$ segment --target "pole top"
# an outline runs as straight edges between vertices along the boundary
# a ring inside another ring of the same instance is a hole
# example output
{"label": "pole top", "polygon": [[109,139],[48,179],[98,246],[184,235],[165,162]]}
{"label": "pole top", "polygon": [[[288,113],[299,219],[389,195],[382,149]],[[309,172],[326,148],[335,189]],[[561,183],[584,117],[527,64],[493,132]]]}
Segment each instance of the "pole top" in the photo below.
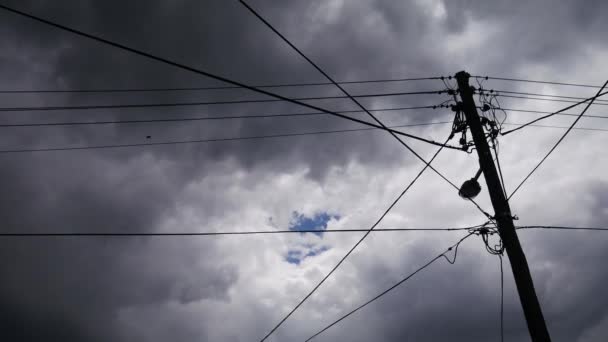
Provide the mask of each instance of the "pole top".
{"label": "pole top", "polygon": [[457,78],[468,78],[466,79],[470,78],[470,74],[463,70],[464,71],[460,71],[456,73],[454,77]]}

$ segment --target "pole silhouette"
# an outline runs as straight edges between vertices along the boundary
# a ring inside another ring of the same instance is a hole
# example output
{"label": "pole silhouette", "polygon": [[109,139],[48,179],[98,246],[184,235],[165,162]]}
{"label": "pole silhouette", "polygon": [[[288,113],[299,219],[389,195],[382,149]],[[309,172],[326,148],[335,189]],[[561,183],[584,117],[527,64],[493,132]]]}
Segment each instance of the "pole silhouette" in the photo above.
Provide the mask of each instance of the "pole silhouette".
{"label": "pole silhouette", "polygon": [[526,258],[516,233],[510,208],[501,184],[500,180],[477,109],[473,96],[473,90],[469,84],[470,75],[463,70],[455,75],[458,85],[461,101],[456,108],[463,111],[474,142],[479,159],[480,167],[484,175],[495,214],[495,218],[501,238],[509,259],[530,335],[533,342],[550,342],[551,340],[535,290]]}

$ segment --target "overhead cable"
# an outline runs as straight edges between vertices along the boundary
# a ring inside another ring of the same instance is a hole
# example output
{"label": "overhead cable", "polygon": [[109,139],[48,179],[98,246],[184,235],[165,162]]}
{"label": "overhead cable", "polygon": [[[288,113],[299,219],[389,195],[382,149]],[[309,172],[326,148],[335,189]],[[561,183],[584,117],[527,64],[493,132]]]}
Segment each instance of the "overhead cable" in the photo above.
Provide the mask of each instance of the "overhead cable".
{"label": "overhead cable", "polygon": [[[546,101],[551,102],[572,103],[578,103],[577,101],[573,100],[554,99],[538,97],[528,96],[510,95],[498,94],[495,96],[509,98],[514,98],[532,100]],[[594,105],[597,105],[608,106],[608,103],[594,103]]]}
{"label": "overhead cable", "polygon": [[[530,121],[530,122],[526,123],[521,126],[505,132],[501,132],[501,135],[506,135],[524,128],[539,121],[546,119],[553,116],[564,112],[579,105],[583,104],[587,102],[593,103],[596,98],[606,95],[608,92],[601,92],[596,95],[587,99],[578,102],[572,105],[563,108],[559,110],[536,119]],[[580,116],[580,114],[577,118],[577,122]],[[588,104],[587,108],[590,106]]]}
{"label": "overhead cable", "polygon": [[[94,40],[150,59],[204,76],[236,86],[240,87],[281,100],[326,113],[365,125],[385,129],[380,125],[378,125],[330,111],[326,109],[280,95],[239,82],[196,68],[155,55],[151,53],[111,41],[107,39],[84,32],[19,10],[0,4],[0,8],[12,13],[29,18],[34,20],[74,34]],[[433,140],[422,139],[425,141],[435,145],[439,145],[439,143],[431,142]],[[394,131],[393,133],[399,134]],[[400,135],[409,136],[404,134]]]}
{"label": "overhead cable", "polygon": [[543,163],[551,154],[558,146],[564,139],[585,113],[591,105],[595,99],[599,96],[604,88],[608,85],[608,81],[606,81],[603,86],[598,92],[594,98],[592,98],[580,114],[554,145],[548,152],[540,161],[527,175],[513,191],[509,196],[508,199],[512,198],[512,197],[531,176]]}
{"label": "overhead cable", "polygon": [[[268,118],[297,117],[327,115],[329,114],[322,112],[305,112],[303,113],[288,113],[266,114],[236,115],[209,116],[199,117],[185,117],[169,118],[147,119],[105,120],[83,121],[44,122],[14,123],[0,124],[0,127],[27,127],[50,126],[96,125],[117,124],[128,124],[151,123],[183,122],[186,121],[210,121],[223,120],[246,119]],[[421,109],[433,109],[437,106],[415,106],[413,107],[406,107],[384,108],[375,109],[369,111],[382,112]],[[336,111],[336,113],[364,113],[360,110],[349,110],[347,111]]]}
{"label": "overhead cable", "polygon": [[[537,93],[523,92],[503,90],[497,90],[493,89],[491,90],[493,94],[499,96],[504,93],[504,94],[525,95],[531,96],[548,97],[565,99],[576,100],[583,100],[587,98],[574,96],[557,95]],[[597,99],[595,104],[602,102],[608,102],[608,100],[605,100]],[[486,92],[485,89],[484,92]]]}
{"label": "overhead cable", "polygon": [[[0,237],[145,237],[198,236],[220,236],[243,235],[265,235],[288,234],[296,234],[315,233],[313,234],[366,232],[368,229],[312,229],[308,230],[276,230],[256,231],[216,232],[120,232],[0,232]],[[439,232],[468,231],[472,227],[458,228],[434,228],[380,228],[373,231],[376,232]]]}
{"label": "overhead cable", "polygon": [[[199,106],[214,105],[237,104],[265,103],[276,102],[281,102],[286,101],[281,99],[253,99],[249,100],[237,100],[215,101],[179,102],[151,103],[119,104],[105,104],[83,105],[53,106],[29,106],[7,107],[0,107],[0,112],[47,111],[52,111],[83,110],[112,109],[154,108],[161,107],[180,107]],[[407,95],[434,94],[438,94],[442,91],[437,91],[402,92],[396,93],[367,94],[355,95],[355,97],[365,98],[376,97],[386,97]],[[323,100],[332,99],[345,99],[350,98],[347,96],[319,96],[315,97],[309,97],[293,98],[290,100],[299,101]]]}
{"label": "overhead cable", "polygon": [[[549,116],[551,116],[555,115],[562,116],[574,116],[576,117],[580,114],[559,112],[545,111],[535,110],[517,109],[500,107],[495,109],[500,109],[505,111],[516,112],[528,113],[541,114],[553,114]],[[608,116],[596,115],[591,115],[589,114],[584,116],[587,118],[591,118],[608,119]],[[484,109],[481,107],[477,108],[480,109]]]}
{"label": "overhead cable", "polygon": [[559,226],[537,225],[529,225],[527,226],[517,226],[516,229],[520,230],[520,229],[524,230],[531,229],[543,229],[556,230],[587,231],[608,231],[608,228],[604,227],[581,227],[563,226]]}
{"label": "overhead cable", "polygon": [[[350,311],[322,329],[304,341],[310,341],[321,334],[358,311],[385,295],[416,275],[418,273],[425,269],[438,260],[442,258],[446,258],[449,263],[452,264],[455,262],[459,245],[467,238],[473,235],[473,233],[469,233],[469,234],[462,238],[456,243],[440,254],[432,259],[428,262],[395,284],[388,288],[369,300]],[[448,258],[446,254],[454,249],[454,257],[453,261]]]}
{"label": "overhead cable", "polygon": [[[351,129],[331,130],[293,133],[289,133],[266,135],[248,136],[221,138],[199,139],[191,139],[171,141],[119,144],[112,144],[64,147],[46,147],[30,148],[8,149],[0,149],[0,154],[24,153],[29,152],[73,151],[80,150],[103,149],[110,149],[134,147],[140,147],[189,144],[235,141],[267,139],[290,137],[315,135],[341,133],[349,132],[370,131],[379,130],[379,128],[360,128],[358,129]],[[420,126],[451,123],[452,122],[436,122],[432,123],[413,124],[390,126],[396,128]]]}
{"label": "overhead cable", "polygon": [[[0,90],[0,94],[29,94],[52,93],[120,93],[143,92],[165,92],[188,91],[222,90],[237,89],[243,89],[238,86],[201,86],[197,87],[170,87],[148,88],[103,88],[81,89],[44,89]],[[377,79],[370,80],[340,81],[338,83],[342,85],[380,83],[389,83],[440,79],[440,77],[418,77],[414,78]],[[311,83],[293,83],[271,84],[253,85],[253,87],[260,88],[276,88],[299,87],[324,86],[333,85],[331,82],[313,82]]]}
{"label": "overhead cable", "polygon": [[557,82],[552,81],[536,80],[525,79],[513,78],[498,77],[488,76],[471,76],[477,78],[497,80],[517,82],[533,83],[544,84],[567,86],[581,87],[590,88],[601,88],[601,85],[593,85],[577,83]]}

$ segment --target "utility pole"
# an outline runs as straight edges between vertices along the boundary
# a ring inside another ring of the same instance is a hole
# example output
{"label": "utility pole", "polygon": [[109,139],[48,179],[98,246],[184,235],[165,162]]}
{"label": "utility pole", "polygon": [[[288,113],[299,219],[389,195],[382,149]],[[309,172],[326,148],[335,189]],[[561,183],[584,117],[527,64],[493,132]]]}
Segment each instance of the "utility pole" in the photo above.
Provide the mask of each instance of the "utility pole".
{"label": "utility pole", "polygon": [[550,342],[550,336],[546,326],[541,308],[537,298],[527,261],[516,233],[510,208],[503,190],[500,181],[488,143],[484,132],[473,96],[473,91],[469,83],[470,75],[463,70],[455,75],[458,85],[460,95],[462,102],[458,104],[460,110],[464,112],[479,158],[480,167],[484,175],[495,214],[498,229],[509,259],[530,335],[533,342]]}

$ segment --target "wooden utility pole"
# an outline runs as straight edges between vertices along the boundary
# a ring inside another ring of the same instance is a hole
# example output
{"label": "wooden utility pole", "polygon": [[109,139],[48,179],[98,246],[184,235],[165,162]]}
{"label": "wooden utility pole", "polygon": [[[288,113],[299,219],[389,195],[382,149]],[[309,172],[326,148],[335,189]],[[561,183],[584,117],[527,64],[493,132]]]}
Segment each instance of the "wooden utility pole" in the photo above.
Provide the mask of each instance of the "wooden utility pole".
{"label": "wooden utility pole", "polygon": [[499,178],[483,127],[480,120],[469,81],[470,75],[463,70],[455,75],[458,85],[460,96],[462,101],[459,105],[459,109],[463,111],[478,154],[480,166],[484,176],[495,213],[495,218],[501,238],[509,259],[530,335],[533,342],[549,342],[550,338],[539,302],[536,294],[528,265],[513,224],[513,217]]}

